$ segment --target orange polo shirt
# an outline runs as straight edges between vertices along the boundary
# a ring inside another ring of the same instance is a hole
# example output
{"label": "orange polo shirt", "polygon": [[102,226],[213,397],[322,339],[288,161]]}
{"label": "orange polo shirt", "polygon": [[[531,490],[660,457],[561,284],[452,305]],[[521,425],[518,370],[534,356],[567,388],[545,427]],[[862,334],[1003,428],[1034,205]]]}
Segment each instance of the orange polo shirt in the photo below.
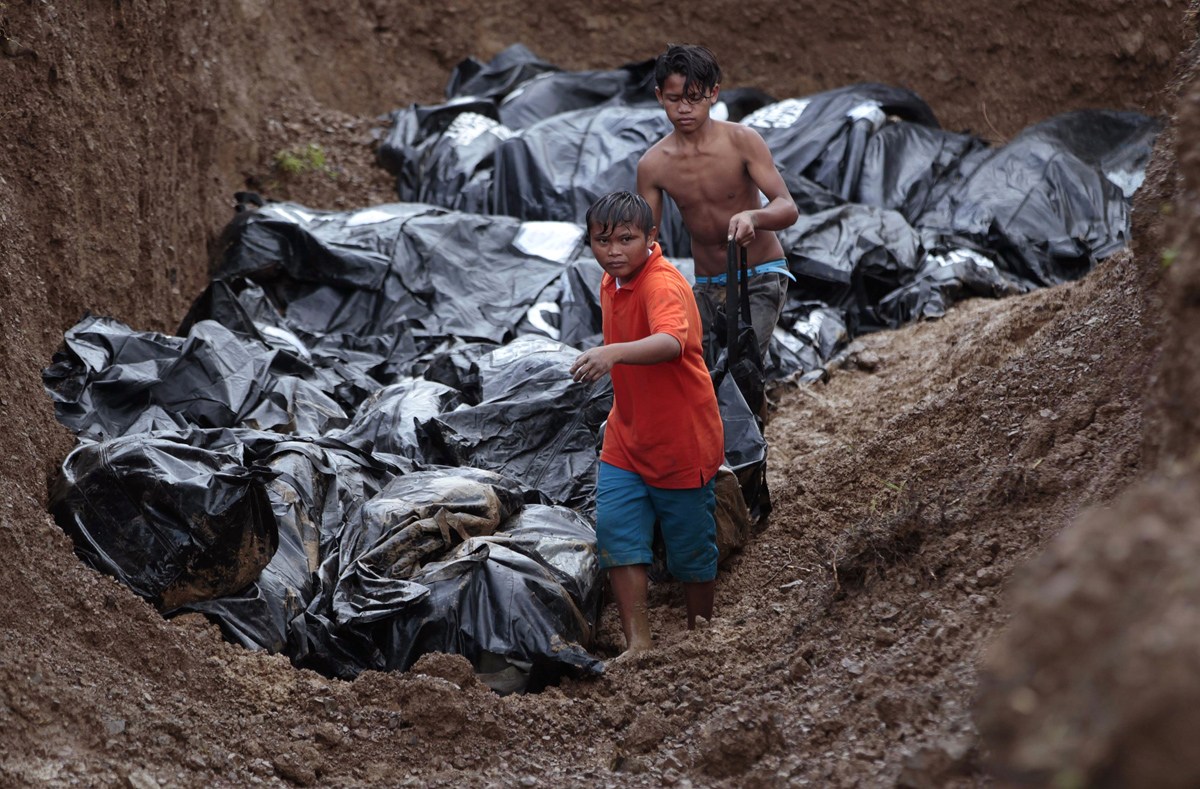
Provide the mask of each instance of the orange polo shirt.
{"label": "orange polo shirt", "polygon": [[648,365],[617,364],[611,371],[614,399],[605,430],[601,461],[638,474],[650,486],[671,489],[697,488],[710,481],[724,460],[723,428],[712,383],[703,358],[701,321],[692,290],[685,277],[663,258],[659,244],[654,243],[652,255],[632,279],[618,287],[614,278],[605,273],[601,285],[604,344],[636,341],[657,333],[667,333],[679,341],[683,353],[671,361]]}

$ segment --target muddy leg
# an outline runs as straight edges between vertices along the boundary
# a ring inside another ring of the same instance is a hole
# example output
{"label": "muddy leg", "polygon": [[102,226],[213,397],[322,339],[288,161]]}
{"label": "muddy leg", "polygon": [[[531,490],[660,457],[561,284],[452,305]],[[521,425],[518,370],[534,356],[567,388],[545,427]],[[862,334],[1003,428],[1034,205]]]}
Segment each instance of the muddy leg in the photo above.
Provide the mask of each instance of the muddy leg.
{"label": "muddy leg", "polygon": [[640,652],[652,647],[647,611],[648,580],[646,565],[626,565],[608,569],[610,583],[616,601],[627,646],[627,654]]}
{"label": "muddy leg", "polygon": [[688,630],[694,630],[696,617],[700,616],[707,620],[711,620],[713,612],[715,591],[715,581],[683,583],[686,601]]}

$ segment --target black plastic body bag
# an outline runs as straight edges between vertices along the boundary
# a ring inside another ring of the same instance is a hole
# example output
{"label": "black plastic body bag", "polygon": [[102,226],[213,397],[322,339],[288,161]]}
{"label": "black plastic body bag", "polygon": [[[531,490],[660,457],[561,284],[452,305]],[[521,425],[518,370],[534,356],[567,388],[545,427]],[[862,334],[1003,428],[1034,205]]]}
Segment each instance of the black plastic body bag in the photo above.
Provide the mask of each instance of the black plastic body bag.
{"label": "black plastic body bag", "polygon": [[767,405],[763,362],[751,317],[747,280],[746,250],[730,239],[727,254],[726,291],[724,327],[714,326],[710,341],[724,335],[725,353],[721,354],[710,372],[717,395],[725,432],[726,459],[738,478],[746,505],[756,526],[765,526],[766,517],[772,509],[766,478],[766,444],[764,439]]}

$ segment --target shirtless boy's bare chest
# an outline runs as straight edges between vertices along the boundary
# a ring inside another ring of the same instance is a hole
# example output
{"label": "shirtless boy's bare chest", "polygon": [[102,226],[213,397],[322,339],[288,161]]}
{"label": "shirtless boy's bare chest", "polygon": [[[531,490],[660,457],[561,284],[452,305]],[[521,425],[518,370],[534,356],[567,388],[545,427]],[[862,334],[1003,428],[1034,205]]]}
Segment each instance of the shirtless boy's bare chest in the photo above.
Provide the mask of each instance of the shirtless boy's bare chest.
{"label": "shirtless boy's bare chest", "polygon": [[684,213],[705,206],[732,213],[750,206],[743,204],[757,192],[747,173],[744,163],[730,151],[725,151],[724,155],[699,153],[669,156],[661,172],[660,184]]}
{"label": "shirtless boy's bare chest", "polygon": [[714,146],[708,150],[679,151],[665,152],[658,173],[658,183],[677,205],[694,242],[705,244],[724,244],[730,217],[737,212],[759,207],[758,191],[748,173],[742,157],[730,146]]}

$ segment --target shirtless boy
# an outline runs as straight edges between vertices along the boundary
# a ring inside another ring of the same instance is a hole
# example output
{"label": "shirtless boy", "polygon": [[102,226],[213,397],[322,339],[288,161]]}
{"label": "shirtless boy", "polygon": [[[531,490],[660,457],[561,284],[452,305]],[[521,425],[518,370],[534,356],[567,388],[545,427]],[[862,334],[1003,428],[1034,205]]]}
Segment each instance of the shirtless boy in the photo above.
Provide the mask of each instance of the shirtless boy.
{"label": "shirtless boy", "polygon": [[[750,127],[709,117],[720,90],[720,68],[710,50],[697,45],[670,45],[655,65],[656,95],[674,129],[642,156],[637,169],[637,190],[652,208],[655,225],[660,227],[664,192],[676,203],[691,237],[696,276],[695,294],[707,335],[716,314],[724,309],[728,241],[732,239],[746,249],[750,275],[748,288],[753,324],[764,361],[772,332],[783,310],[790,273],[776,232],[794,224],[799,213],[762,137]],[[716,349],[705,348],[710,365],[716,358]],[[769,201],[763,206],[759,192]]]}

